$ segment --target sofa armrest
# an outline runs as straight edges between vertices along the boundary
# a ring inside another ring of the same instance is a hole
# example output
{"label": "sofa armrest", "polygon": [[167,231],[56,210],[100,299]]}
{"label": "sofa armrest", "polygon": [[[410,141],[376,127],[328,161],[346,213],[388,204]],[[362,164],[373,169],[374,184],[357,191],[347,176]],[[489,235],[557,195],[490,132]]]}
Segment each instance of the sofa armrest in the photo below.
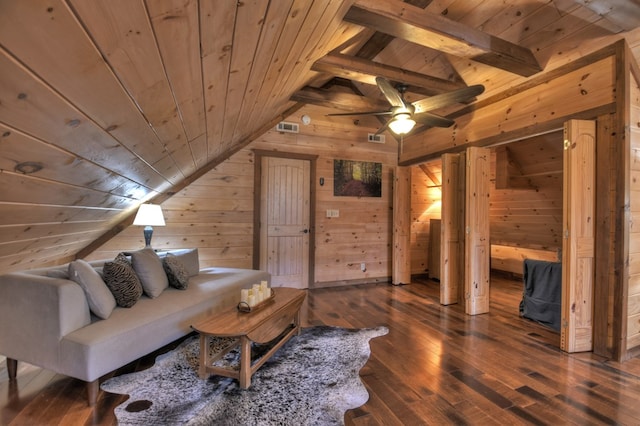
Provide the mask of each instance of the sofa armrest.
{"label": "sofa armrest", "polygon": [[0,353],[5,356],[56,371],[59,363],[59,348],[61,337],[86,325],[91,322],[89,309],[84,292],[81,287],[72,281],[33,274],[20,272],[0,276],[0,349]]}

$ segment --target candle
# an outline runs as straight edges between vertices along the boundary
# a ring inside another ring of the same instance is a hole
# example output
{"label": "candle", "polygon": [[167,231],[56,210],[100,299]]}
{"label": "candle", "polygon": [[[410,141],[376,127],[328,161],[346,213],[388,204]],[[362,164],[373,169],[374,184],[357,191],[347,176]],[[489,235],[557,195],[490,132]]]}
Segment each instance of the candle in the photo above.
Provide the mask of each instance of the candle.
{"label": "candle", "polygon": [[249,290],[247,289],[241,289],[241,302],[243,303],[247,303],[248,305]]}
{"label": "candle", "polygon": [[255,296],[253,295],[249,295],[248,298],[248,303],[250,307],[254,306],[256,303]]}

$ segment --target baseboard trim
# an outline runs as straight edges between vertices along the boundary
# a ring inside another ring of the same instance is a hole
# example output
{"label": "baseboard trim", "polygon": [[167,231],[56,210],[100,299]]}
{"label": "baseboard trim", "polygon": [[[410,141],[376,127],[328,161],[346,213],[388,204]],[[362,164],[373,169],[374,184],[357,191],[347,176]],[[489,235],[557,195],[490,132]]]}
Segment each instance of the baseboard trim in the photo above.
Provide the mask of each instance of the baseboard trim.
{"label": "baseboard trim", "polygon": [[371,278],[351,280],[345,280],[326,282],[318,282],[312,283],[309,288],[311,289],[336,287],[356,285],[362,284],[379,283],[391,283],[391,277],[378,277],[376,278]]}

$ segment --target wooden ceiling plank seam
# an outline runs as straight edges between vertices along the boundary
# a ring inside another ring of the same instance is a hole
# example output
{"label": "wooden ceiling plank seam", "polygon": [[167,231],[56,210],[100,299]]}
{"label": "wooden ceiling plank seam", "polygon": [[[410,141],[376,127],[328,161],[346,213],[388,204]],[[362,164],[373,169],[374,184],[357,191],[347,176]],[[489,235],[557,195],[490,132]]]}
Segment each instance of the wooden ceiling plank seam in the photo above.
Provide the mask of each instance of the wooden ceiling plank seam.
{"label": "wooden ceiling plank seam", "polygon": [[375,86],[375,77],[379,76],[384,77],[390,81],[400,82],[408,85],[412,88],[418,87],[426,90],[420,92],[428,96],[455,90],[466,87],[464,83],[458,83],[432,76],[361,58],[340,54],[328,54],[314,63],[311,69],[317,71],[330,73],[336,76],[358,81]]}
{"label": "wooden ceiling plank seam", "polygon": [[226,150],[232,143],[234,139],[234,132],[240,117],[240,112],[243,100],[249,81],[249,77],[255,61],[259,57],[258,46],[266,25],[266,17],[269,0],[252,0],[241,3],[236,16],[236,28],[234,32],[233,49],[231,53],[231,69],[227,93],[227,101],[221,143],[218,148],[222,151]]}
{"label": "wooden ceiling plank seam", "polygon": [[196,152],[197,146],[191,143],[207,132],[204,123],[204,105],[201,69],[198,5],[197,1],[174,0],[170,4],[151,1],[145,3],[161,58],[177,109],[191,152],[195,167],[199,167],[197,159],[207,152]]}
{"label": "wooden ceiling plank seam", "polygon": [[96,0],[89,3],[76,0],[66,0],[101,53],[103,57],[125,89],[136,102],[141,112],[175,161],[183,177],[193,171],[195,165],[189,153],[183,149],[187,143],[187,137],[181,124],[177,118],[177,106],[174,101],[160,56],[159,48],[153,35],[152,24],[142,1],[116,0]]}
{"label": "wooden ceiling plank seam", "polygon": [[291,65],[293,58],[302,56],[303,38],[310,35],[300,34],[301,31],[309,21],[309,14],[318,14],[317,9],[322,5],[303,1],[297,1],[294,9],[298,11],[295,15],[290,16],[277,48],[277,52],[274,56],[277,60],[272,62],[270,67],[264,79],[263,88],[256,97],[256,103],[262,102],[261,106],[256,105],[250,117],[250,122],[260,123],[267,119],[277,107],[274,100],[280,99],[277,96],[279,86],[292,71],[293,65]]}
{"label": "wooden ceiling plank seam", "polygon": [[[35,2],[5,2],[0,4],[0,34],[3,40],[3,47],[9,52],[27,69],[57,91],[65,94],[65,99],[89,116],[124,145],[132,147],[138,145],[136,153],[155,164],[164,151],[157,137],[152,131],[135,104],[110,69],[106,66],[100,53],[76,17],[65,2],[62,7],[50,7],[46,9]],[[173,177],[175,166],[161,169],[162,174],[170,181]],[[140,140],[150,140],[159,146],[156,150],[147,144],[139,144]],[[23,28],[38,28],[38,31],[23,32]],[[63,39],[62,43],[50,43],[50,39]],[[78,78],[69,80],[68,75],[82,75]],[[15,52],[19,52],[19,59]]]}
{"label": "wooden ceiling plank seam", "polygon": [[[156,192],[153,188],[142,185],[103,166],[80,157],[61,147],[26,134],[0,121],[0,169],[7,170],[15,170],[15,166],[23,162],[32,162],[43,165],[43,170],[37,172],[39,176],[47,176],[52,180],[67,183],[73,183],[95,188],[105,192],[135,198],[127,193],[132,192],[138,192],[138,199],[143,198],[147,193]],[[49,167],[44,167],[47,163],[60,165],[54,170]]]}
{"label": "wooden ceiling plank seam", "polygon": [[[143,185],[161,186],[170,182],[142,157],[115,138],[76,107],[66,98],[31,71],[15,57],[0,46],[0,66],[4,78],[0,80],[1,94],[17,93],[14,99],[6,98],[0,105],[0,121],[32,137],[43,140],[56,139],[58,144],[76,155],[111,169],[124,176],[146,176],[142,180],[131,179]],[[43,117],[44,112],[53,113],[59,117],[59,121],[43,120],[40,127],[34,125]],[[154,174],[157,178],[153,179]]]}
{"label": "wooden ceiling plank seam", "polygon": [[344,18],[349,22],[369,26],[377,30],[432,48],[456,55],[466,57],[525,76],[530,76],[538,72],[542,69],[529,49],[523,47],[446,18],[440,15],[434,15],[414,6],[404,6],[398,9],[398,4],[389,0],[357,0]]}
{"label": "wooden ceiling plank seam", "polygon": [[233,39],[238,5],[234,2],[211,0],[203,0],[199,2],[200,8],[200,38],[203,82],[205,106],[205,117],[207,133],[207,161],[212,161],[218,151],[218,147],[222,142],[222,130],[225,116],[226,98],[228,87],[229,75],[231,68],[231,54],[233,47]]}
{"label": "wooden ceiling plank seam", "polygon": [[[270,110],[281,111],[289,106],[277,104],[279,99],[288,99],[293,92],[304,85],[311,68],[311,64],[333,48],[328,46],[333,36],[333,32],[340,26],[342,20],[336,18],[344,16],[348,6],[348,2],[332,0],[325,2],[314,2],[305,18],[305,23],[311,22],[313,24],[303,26],[303,30],[295,40],[285,63],[290,65],[285,65],[286,71],[279,74],[279,79],[266,103],[273,109],[266,109],[259,122],[270,121],[272,112],[265,116]],[[294,55],[298,58],[304,58],[304,60],[290,60]],[[341,44],[337,40],[335,44]]]}
{"label": "wooden ceiling plank seam", "polygon": [[[291,0],[285,1],[281,0],[276,2],[270,2],[266,11],[262,34],[260,36],[256,49],[256,54],[254,58],[248,78],[248,83],[242,98],[242,103],[239,115],[240,119],[236,123],[236,127],[233,132],[234,138],[242,137],[248,121],[247,120],[252,114],[254,108],[259,107],[257,96],[261,92],[272,64],[277,63],[276,53],[291,14],[295,15],[297,11],[292,9],[295,5],[295,1]],[[238,129],[239,126],[244,128]],[[236,143],[233,139],[231,142]]]}
{"label": "wooden ceiling plank seam", "polygon": [[38,205],[41,203],[48,204],[73,205],[86,207],[94,206],[124,209],[130,208],[137,200],[126,197],[67,183],[53,181],[45,178],[2,170],[0,174],[0,181],[5,189],[0,194],[0,201],[18,203],[34,203],[34,195]]}

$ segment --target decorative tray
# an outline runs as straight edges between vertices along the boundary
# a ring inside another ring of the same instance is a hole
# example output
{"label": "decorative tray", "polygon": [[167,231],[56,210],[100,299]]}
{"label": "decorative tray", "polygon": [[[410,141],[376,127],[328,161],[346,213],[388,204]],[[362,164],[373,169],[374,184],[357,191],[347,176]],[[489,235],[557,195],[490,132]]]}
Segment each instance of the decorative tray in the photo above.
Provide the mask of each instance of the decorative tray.
{"label": "decorative tray", "polygon": [[245,302],[239,302],[237,306],[237,311],[244,313],[248,313],[257,311],[263,308],[267,305],[271,303],[275,298],[275,291],[271,287],[271,293],[270,297],[266,299],[259,303],[252,306]]}

